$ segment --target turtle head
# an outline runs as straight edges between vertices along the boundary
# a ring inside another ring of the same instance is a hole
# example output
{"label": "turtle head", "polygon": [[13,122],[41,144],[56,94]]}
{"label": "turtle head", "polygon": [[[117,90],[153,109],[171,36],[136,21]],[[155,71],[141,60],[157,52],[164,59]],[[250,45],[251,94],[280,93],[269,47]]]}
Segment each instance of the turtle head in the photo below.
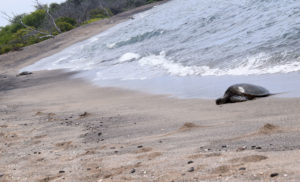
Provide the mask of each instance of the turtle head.
{"label": "turtle head", "polygon": [[229,100],[225,97],[221,98],[216,99],[216,104],[219,105],[227,103],[227,100]]}

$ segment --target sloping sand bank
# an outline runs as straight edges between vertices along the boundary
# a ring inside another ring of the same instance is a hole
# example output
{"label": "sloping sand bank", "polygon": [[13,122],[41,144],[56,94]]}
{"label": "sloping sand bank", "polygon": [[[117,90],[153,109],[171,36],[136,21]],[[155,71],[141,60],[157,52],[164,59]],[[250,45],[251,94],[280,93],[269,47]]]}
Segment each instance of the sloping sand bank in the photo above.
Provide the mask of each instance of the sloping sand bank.
{"label": "sloping sand bank", "polygon": [[[76,42],[72,37],[78,37],[82,36],[82,40],[89,37],[81,34],[85,32],[96,34],[101,30],[102,24],[108,28],[111,24],[103,22],[98,23],[61,35],[66,37],[57,37],[62,43],[51,40],[26,48],[22,51],[0,56],[0,181],[140,181],[284,181],[298,181],[300,177],[300,112],[300,99],[265,98],[243,103],[216,106],[213,100],[187,99],[176,99],[161,95],[152,95],[111,88],[98,88],[78,79],[70,79],[73,74],[59,71],[39,72],[24,76],[15,76],[18,69],[35,61],[42,57],[55,53],[63,48]],[[53,46],[53,41],[57,43],[57,47]],[[46,53],[39,54],[39,50]]]}

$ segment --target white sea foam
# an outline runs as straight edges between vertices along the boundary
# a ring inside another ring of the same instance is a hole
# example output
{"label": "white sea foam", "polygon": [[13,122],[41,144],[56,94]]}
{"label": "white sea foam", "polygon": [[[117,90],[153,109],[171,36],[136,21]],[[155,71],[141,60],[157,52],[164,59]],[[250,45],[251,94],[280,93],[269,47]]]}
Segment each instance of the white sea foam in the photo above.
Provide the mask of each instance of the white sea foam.
{"label": "white sea foam", "polygon": [[121,63],[135,60],[140,58],[141,56],[138,54],[130,52],[123,54],[119,59],[119,63]]}
{"label": "white sea foam", "polygon": [[193,75],[208,76],[215,76],[234,75],[238,76],[239,75],[257,75],[266,74],[281,73],[285,73],[297,71],[300,71],[300,62],[296,61],[280,65],[270,66],[265,65],[271,57],[269,55],[262,53],[255,56],[246,58],[239,62],[241,63],[228,68],[211,68],[208,66],[185,66],[179,63],[177,63],[167,58],[163,50],[159,55],[152,55],[144,57],[139,60],[139,64],[142,66],[150,66],[154,68],[159,69],[168,73],[172,75],[181,76],[189,76]]}
{"label": "white sea foam", "polygon": [[[179,63],[175,63],[174,61],[168,59],[166,56],[164,51],[163,51],[158,55],[152,55],[145,57],[144,57],[139,60],[139,64],[142,66],[150,66],[154,67],[158,69],[161,69],[172,75],[183,76],[194,75],[198,74],[200,68],[199,67],[191,66],[183,66],[183,65]],[[206,67],[203,67],[203,69],[206,69]]]}
{"label": "white sea foam", "polygon": [[116,45],[116,43],[109,43],[111,44],[106,44],[106,47],[111,49],[115,47]]}

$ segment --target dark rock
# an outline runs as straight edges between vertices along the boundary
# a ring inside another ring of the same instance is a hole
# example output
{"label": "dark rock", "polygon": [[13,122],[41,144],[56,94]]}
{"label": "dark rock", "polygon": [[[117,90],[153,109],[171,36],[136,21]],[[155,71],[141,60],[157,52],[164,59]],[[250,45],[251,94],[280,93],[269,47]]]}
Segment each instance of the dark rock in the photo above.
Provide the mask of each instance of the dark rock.
{"label": "dark rock", "polygon": [[247,149],[247,146],[242,146],[244,147],[240,147],[236,149],[237,153],[239,151],[243,151]]}
{"label": "dark rock", "polygon": [[91,168],[87,168],[88,171],[92,169]]}
{"label": "dark rock", "polygon": [[99,131],[98,136],[101,136],[103,134],[100,132]]}
{"label": "dark rock", "polygon": [[187,164],[189,164],[193,163],[193,161],[188,161]]}
{"label": "dark rock", "polygon": [[279,175],[278,173],[274,173],[270,174],[270,177],[275,177]]}
{"label": "dark rock", "polygon": [[65,171],[64,170],[60,170],[59,173],[65,173]]}
{"label": "dark rock", "polygon": [[144,146],[140,145],[138,146],[136,147],[138,148],[142,148]]}
{"label": "dark rock", "polygon": [[31,72],[25,71],[20,73],[16,76],[21,76],[30,75],[33,73]]}
{"label": "dark rock", "polygon": [[223,145],[222,148],[227,148],[227,145]]}
{"label": "dark rock", "polygon": [[133,168],[130,172],[131,173],[135,173],[137,171]]}
{"label": "dark rock", "polygon": [[189,172],[193,172],[194,171],[194,167],[192,167],[187,171]]}
{"label": "dark rock", "polygon": [[4,176],[4,174],[0,174],[0,178]]}
{"label": "dark rock", "polygon": [[85,113],[80,114],[80,117],[85,117],[89,114],[87,112],[83,112]]}
{"label": "dark rock", "polygon": [[251,149],[255,149],[256,148],[255,144],[254,146],[251,146]]}
{"label": "dark rock", "polygon": [[241,167],[241,168],[238,169],[240,170],[246,170],[246,168],[245,167]]}
{"label": "dark rock", "polygon": [[256,149],[262,149],[262,147],[258,147],[260,146],[256,147]]}

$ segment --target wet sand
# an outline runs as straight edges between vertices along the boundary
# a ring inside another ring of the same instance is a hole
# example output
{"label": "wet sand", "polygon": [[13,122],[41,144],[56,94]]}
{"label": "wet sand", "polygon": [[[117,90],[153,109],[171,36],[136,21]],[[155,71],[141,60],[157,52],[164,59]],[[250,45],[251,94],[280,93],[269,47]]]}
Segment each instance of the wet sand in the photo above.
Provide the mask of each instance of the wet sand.
{"label": "wet sand", "polygon": [[[268,89],[270,92],[275,94],[274,97],[287,98],[291,98],[300,97],[300,85],[298,84],[300,80],[300,74],[296,72],[281,74],[251,75],[247,76],[188,76],[184,77],[174,76],[167,75],[149,79],[141,80],[97,80],[92,82],[97,85],[107,87],[114,87],[140,91],[155,94],[164,94],[173,96],[181,98],[191,98],[214,99],[221,97],[226,89],[231,85],[238,83],[248,83],[256,85],[260,85]],[[88,77],[84,73],[80,73],[78,77]],[[93,80],[91,76],[88,76],[89,80]]]}
{"label": "wet sand", "polygon": [[298,181],[300,177],[300,115],[299,111],[300,103],[300,98],[280,98],[270,97],[242,103],[215,106],[214,100],[196,99],[182,99],[172,98],[165,95],[154,95],[115,88],[102,88],[94,86],[82,80],[72,78],[73,74],[60,71],[49,71],[35,72],[31,75],[16,76],[18,69],[34,62],[40,58],[57,52],[66,46],[80,40],[70,40],[75,35],[83,39],[91,35],[83,35],[82,32],[96,32],[102,29],[96,26],[103,25],[99,23],[62,35],[60,46],[52,48],[54,39],[26,48],[22,51],[0,56],[0,181],[165,181],[169,182],[174,181]]}

